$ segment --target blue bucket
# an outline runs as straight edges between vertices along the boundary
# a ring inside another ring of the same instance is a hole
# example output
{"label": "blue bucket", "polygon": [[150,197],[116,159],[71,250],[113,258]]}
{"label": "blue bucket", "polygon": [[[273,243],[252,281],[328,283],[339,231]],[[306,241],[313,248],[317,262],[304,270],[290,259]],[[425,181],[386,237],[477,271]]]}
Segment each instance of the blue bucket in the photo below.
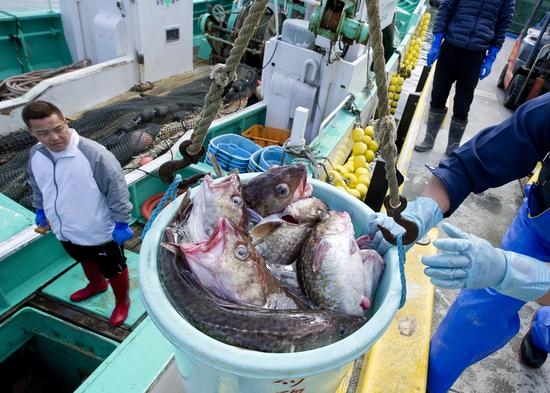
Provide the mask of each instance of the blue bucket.
{"label": "blue bucket", "polygon": [[[198,330],[184,319],[172,305],[165,293],[158,275],[157,258],[161,240],[166,227],[173,219],[181,202],[182,195],[162,210],[145,236],[141,247],[139,273],[141,295],[149,316],[157,327],[174,346],[176,362],[181,375],[185,393],[246,393],[250,392],[273,393],[289,390],[289,386],[298,391],[321,393],[334,393],[345,377],[354,360],[365,354],[387,329],[399,308],[401,289],[398,254],[394,246],[384,255],[386,265],[371,308],[372,316],[368,322],[353,334],[335,343],[316,349],[292,353],[268,353],[239,348],[216,340]],[[364,233],[372,211],[368,206],[341,190],[318,180],[309,179],[314,189],[313,195],[325,201],[331,209],[348,212],[352,219],[357,235]],[[258,173],[240,175],[243,182],[248,181]],[[193,199],[197,188],[190,191]]]}
{"label": "blue bucket", "polygon": [[261,172],[263,171],[260,165],[260,156],[262,152],[263,149],[257,151],[251,155],[248,165],[248,172]]}
{"label": "blue bucket", "polygon": [[275,165],[283,165],[285,155],[285,151],[282,147],[278,146],[267,147],[262,149],[260,156],[260,166],[262,170],[266,170]]}

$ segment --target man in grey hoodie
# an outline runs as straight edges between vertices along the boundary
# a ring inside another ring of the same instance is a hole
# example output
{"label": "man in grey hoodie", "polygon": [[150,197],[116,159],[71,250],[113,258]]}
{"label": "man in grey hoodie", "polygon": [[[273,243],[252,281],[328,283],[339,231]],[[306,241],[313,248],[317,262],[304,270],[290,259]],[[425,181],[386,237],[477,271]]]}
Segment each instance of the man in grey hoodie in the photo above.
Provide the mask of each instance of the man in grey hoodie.
{"label": "man in grey hoodie", "polygon": [[107,290],[109,282],[113,290],[116,303],[109,322],[114,326],[122,325],[127,316],[130,305],[129,292],[129,275],[124,254],[123,243],[134,235],[129,225],[132,206],[129,200],[129,193],[121,167],[115,156],[102,145],[81,136],[69,126],[61,111],[52,103],[37,100],[29,103],[23,108],[22,117],[30,132],[39,142],[30,150],[27,172],[32,192],[32,203],[36,211],[36,225],[44,227],[49,226],[69,255],[80,263],[89,282],[87,286],[73,293],[69,298],[75,302],[82,301]]}

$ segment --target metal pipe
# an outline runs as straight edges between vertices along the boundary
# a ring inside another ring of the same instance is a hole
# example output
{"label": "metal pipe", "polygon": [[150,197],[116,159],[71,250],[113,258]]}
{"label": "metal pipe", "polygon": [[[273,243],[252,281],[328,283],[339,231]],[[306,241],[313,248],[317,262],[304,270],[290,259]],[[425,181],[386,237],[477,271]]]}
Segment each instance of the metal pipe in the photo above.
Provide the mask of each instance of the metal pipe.
{"label": "metal pipe", "polygon": [[303,2],[303,3],[312,5],[317,7],[321,6],[321,2],[316,0],[302,0]]}
{"label": "metal pipe", "polygon": [[274,8],[275,24],[275,28],[276,32],[275,36],[277,37],[280,33],[279,28],[279,11],[278,2],[277,0],[273,0],[274,4]]}
{"label": "metal pipe", "polygon": [[333,111],[324,119],[319,128],[319,134],[326,126],[335,116],[338,111],[344,107],[347,103],[353,96],[350,92]]}

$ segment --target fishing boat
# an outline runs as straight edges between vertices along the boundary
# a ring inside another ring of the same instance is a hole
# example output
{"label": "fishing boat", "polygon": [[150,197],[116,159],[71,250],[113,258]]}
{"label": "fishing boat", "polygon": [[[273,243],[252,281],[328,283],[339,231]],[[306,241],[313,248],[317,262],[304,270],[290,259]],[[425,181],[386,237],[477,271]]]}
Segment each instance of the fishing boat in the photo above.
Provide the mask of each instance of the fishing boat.
{"label": "fishing boat", "polygon": [[[22,202],[0,193],[2,232],[0,243],[0,369],[5,387],[47,385],[46,390],[86,392],[184,391],[171,344],[149,318],[140,297],[138,276],[139,242],[134,242],[127,252],[132,284],[130,313],[124,325],[113,329],[108,323],[112,302],[110,291],[80,304],[71,303],[68,295],[86,283],[78,265],[66,255],[53,235],[34,232],[34,213]],[[136,2],[132,1],[59,1],[60,10],[27,14],[5,13],[3,22],[14,25],[17,31],[4,35],[20,43],[19,48],[28,56],[35,38],[55,37],[53,51],[62,52],[61,60],[43,62],[42,67],[67,66],[84,59],[92,64],[42,80],[20,96],[0,102],[0,139],[23,135],[20,114],[25,103],[38,98],[55,102],[74,124],[86,118],[86,113],[97,113],[124,100],[147,100],[157,91],[168,111],[178,109],[169,105],[174,98],[167,93],[172,86],[206,77],[212,71],[208,61],[220,62],[231,56],[254,2],[213,0]],[[262,87],[259,101],[207,123],[203,144],[205,151],[215,137],[247,134],[260,139],[264,130],[278,130],[274,145],[289,141],[296,154],[289,161],[306,163],[314,177],[329,181],[328,170],[343,163],[352,150],[352,131],[360,125],[365,126],[374,119],[378,101],[375,78],[371,68],[374,56],[369,44],[369,29],[364,1],[269,1],[258,28],[243,51],[243,62],[257,70]],[[385,39],[384,71],[394,108],[398,107],[397,76],[408,77],[414,68],[427,25],[427,2],[423,0],[380,1],[380,20]],[[136,229],[148,222],[141,207],[153,196],[165,193],[176,172],[184,178],[197,174],[220,172],[210,157],[174,171],[168,165],[182,160],[181,148],[197,131],[184,122],[191,118],[180,117],[170,123],[178,133],[166,150],[155,155],[149,163],[127,170],[126,179],[130,192]],[[361,195],[379,208],[388,187],[376,170],[384,165],[374,160],[368,168],[373,173],[368,195]],[[400,149],[411,152],[416,135],[408,125],[415,120],[414,102],[404,106]],[[45,20],[54,21],[45,30],[28,33],[24,23],[39,24]],[[146,106],[127,120],[140,130]],[[201,126],[202,112],[192,111],[194,125]],[[26,66],[20,71],[41,68],[24,56]],[[347,391],[350,378],[343,380],[338,391]],[[406,166],[407,154],[400,155],[398,166]],[[418,85],[421,91],[427,73]]]}

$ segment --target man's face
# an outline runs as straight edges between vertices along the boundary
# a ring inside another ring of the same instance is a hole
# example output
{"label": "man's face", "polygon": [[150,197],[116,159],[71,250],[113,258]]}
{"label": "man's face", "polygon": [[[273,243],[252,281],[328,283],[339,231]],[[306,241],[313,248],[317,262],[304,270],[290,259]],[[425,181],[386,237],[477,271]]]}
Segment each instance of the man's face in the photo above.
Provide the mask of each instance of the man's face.
{"label": "man's face", "polygon": [[32,135],[48,149],[55,152],[60,152],[66,149],[70,141],[70,133],[68,125],[66,123],[65,119],[60,119],[57,114],[53,114],[48,117],[40,119],[30,119],[29,122],[30,127],[29,128]]}

